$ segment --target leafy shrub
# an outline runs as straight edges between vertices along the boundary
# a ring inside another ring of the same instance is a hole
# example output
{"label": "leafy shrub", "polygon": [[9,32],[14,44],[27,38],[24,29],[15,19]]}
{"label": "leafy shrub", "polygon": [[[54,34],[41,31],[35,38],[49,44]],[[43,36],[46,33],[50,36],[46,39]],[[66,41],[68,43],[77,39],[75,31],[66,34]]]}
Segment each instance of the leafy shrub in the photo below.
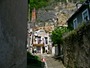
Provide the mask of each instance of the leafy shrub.
{"label": "leafy shrub", "polygon": [[[27,64],[29,65],[30,64],[38,66],[41,66],[42,62],[41,62],[39,57],[38,56],[34,56],[28,52],[27,53]],[[36,63],[36,64],[35,65],[35,63]]]}

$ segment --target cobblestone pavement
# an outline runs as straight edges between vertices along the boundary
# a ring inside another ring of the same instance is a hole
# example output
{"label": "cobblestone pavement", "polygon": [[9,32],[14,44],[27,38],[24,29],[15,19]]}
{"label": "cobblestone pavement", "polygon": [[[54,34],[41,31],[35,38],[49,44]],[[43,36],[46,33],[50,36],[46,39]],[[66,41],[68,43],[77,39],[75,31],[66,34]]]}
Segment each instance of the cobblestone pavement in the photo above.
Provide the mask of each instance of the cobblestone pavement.
{"label": "cobblestone pavement", "polygon": [[[61,61],[59,60],[54,59],[52,55],[50,54],[42,54],[42,58],[44,55],[44,59],[45,57],[47,67],[45,68],[65,68]],[[40,57],[41,57],[41,56],[40,55]]]}

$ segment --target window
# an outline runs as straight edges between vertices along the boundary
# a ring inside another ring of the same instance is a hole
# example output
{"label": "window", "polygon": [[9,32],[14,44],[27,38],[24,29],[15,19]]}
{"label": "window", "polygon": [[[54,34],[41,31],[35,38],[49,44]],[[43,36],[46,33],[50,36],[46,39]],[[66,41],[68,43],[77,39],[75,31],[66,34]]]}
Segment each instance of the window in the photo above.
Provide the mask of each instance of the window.
{"label": "window", "polygon": [[89,20],[89,16],[88,9],[84,10],[82,13],[82,17],[83,21],[85,21]]}
{"label": "window", "polygon": [[45,39],[45,44],[48,44],[48,41],[46,36]]}
{"label": "window", "polygon": [[42,43],[41,42],[41,37],[39,35],[38,40],[38,44]]}
{"label": "window", "polygon": [[78,24],[77,22],[77,18],[76,17],[73,21],[73,25],[74,29],[77,28]]}

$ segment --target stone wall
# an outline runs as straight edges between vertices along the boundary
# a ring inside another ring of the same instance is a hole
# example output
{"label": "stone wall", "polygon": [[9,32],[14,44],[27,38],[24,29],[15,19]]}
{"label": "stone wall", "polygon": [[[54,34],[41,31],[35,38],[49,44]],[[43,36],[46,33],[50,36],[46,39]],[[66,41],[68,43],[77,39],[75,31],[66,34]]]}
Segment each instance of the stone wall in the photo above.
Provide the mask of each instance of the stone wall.
{"label": "stone wall", "polygon": [[64,45],[63,49],[64,57],[64,64],[66,67],[67,68],[90,68],[90,24],[86,25],[85,25],[75,30],[74,30],[68,34],[69,35],[64,38],[64,42],[63,47]]}
{"label": "stone wall", "polygon": [[27,35],[26,37],[27,33],[27,0],[0,0],[0,68],[26,68],[26,62],[27,64],[26,60],[27,56],[26,58],[26,43]]}

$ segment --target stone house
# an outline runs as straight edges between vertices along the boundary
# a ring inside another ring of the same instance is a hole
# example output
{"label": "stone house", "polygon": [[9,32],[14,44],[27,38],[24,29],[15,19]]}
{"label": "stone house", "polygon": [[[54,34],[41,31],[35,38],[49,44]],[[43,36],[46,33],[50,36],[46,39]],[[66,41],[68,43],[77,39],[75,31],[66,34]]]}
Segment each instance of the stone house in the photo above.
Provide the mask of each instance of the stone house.
{"label": "stone house", "polygon": [[87,0],[79,7],[78,8],[74,14],[67,20],[68,26],[70,29],[76,29],[82,22],[86,22],[86,21],[90,20],[90,1],[88,0]]}
{"label": "stone house", "polygon": [[37,52],[37,53],[41,53],[41,54],[45,51],[47,50],[48,52],[48,47],[50,43],[49,44],[50,37],[49,39],[49,34],[44,31],[46,30],[41,29],[39,30],[38,30],[34,32],[33,41],[33,46],[35,50],[36,48]]}

